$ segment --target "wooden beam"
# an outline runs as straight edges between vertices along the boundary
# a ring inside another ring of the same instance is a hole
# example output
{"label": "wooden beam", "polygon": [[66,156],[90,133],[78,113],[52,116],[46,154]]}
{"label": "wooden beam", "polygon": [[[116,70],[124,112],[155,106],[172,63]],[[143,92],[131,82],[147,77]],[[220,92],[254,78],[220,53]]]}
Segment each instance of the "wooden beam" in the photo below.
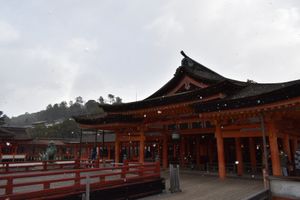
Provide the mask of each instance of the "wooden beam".
{"label": "wooden beam", "polygon": [[244,132],[238,131],[226,131],[222,132],[222,137],[225,138],[231,138],[246,137],[262,137],[262,135],[261,131],[242,131]]}
{"label": "wooden beam", "polygon": [[258,129],[260,128],[260,124],[258,123],[254,123],[256,124],[235,124],[227,125],[223,125],[222,130],[224,131],[231,130],[229,131],[244,129]]}
{"label": "wooden beam", "polygon": [[202,134],[214,134],[215,130],[215,128],[201,128],[197,129],[187,129],[179,130],[179,131],[181,135],[187,135]]}

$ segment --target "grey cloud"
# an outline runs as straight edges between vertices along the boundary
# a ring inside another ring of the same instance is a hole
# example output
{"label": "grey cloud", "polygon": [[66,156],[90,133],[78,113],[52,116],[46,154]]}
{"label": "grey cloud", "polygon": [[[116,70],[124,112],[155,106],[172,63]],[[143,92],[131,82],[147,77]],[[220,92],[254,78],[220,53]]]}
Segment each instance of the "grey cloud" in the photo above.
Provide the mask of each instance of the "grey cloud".
{"label": "grey cloud", "polygon": [[0,100],[0,109],[11,116],[20,114],[26,111],[33,112],[44,108],[47,104],[70,100],[80,95],[86,100],[93,99],[112,93],[121,97],[126,101],[133,101],[137,98],[142,99],[148,96],[171,78],[180,63],[181,57],[178,51],[183,50],[193,58],[225,76],[241,80],[252,79],[259,82],[271,82],[286,81],[300,78],[299,58],[298,53],[300,49],[300,3],[296,0],[281,1],[277,0],[249,0],[245,1],[229,0],[203,1],[192,0],[184,1],[175,0],[163,1],[140,1],[136,0],[124,1],[93,0],[85,1],[57,0],[51,1],[32,0],[24,2],[8,1],[2,2],[0,10],[0,68],[2,72],[0,76],[2,83],[0,89],[4,95]]}

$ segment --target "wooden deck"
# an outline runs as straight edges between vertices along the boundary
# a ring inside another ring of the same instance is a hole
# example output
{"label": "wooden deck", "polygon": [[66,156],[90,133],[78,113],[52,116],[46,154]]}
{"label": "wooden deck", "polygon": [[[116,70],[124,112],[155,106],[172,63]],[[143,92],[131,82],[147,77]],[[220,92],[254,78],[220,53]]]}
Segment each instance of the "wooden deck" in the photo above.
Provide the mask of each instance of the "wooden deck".
{"label": "wooden deck", "polygon": [[[85,192],[87,176],[89,177],[90,189],[91,192],[95,192],[112,188],[117,188],[117,190],[127,184],[142,183],[153,180],[161,179],[160,176],[160,168],[159,163],[127,163],[121,166],[117,166],[101,168],[64,170],[59,170],[39,172],[23,172],[4,174],[0,176],[0,199],[11,199],[9,200],[18,199],[55,199],[60,198],[64,199],[70,196],[76,197]],[[140,195],[142,196],[143,190]]]}
{"label": "wooden deck", "polygon": [[244,198],[263,189],[263,184],[262,180],[247,179],[239,178],[227,178],[224,180],[219,179],[217,176],[205,175],[196,172],[190,171],[192,172],[184,172],[180,174],[181,186],[182,192],[178,193],[171,193],[168,191],[169,187],[169,177],[168,172],[162,173],[162,176],[166,178],[166,185],[167,191],[161,194],[149,197],[143,198],[143,200],[180,200],[239,200]]}

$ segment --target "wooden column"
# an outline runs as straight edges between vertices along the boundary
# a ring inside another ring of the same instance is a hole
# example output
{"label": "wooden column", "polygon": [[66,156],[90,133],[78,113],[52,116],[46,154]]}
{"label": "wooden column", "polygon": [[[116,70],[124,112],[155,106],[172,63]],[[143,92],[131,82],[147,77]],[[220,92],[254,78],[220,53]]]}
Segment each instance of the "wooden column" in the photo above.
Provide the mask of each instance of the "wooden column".
{"label": "wooden column", "polygon": [[280,163],[279,154],[277,138],[277,131],[275,125],[273,121],[271,121],[268,125],[269,140],[270,148],[271,157],[272,163],[273,175],[276,176],[281,176],[282,174]]}
{"label": "wooden column", "polygon": [[196,136],[196,166],[199,167],[200,165],[200,140],[199,136]]}
{"label": "wooden column", "polygon": [[77,159],[78,154],[77,153],[78,151],[77,144],[74,144],[73,149],[73,153],[74,159]]}
{"label": "wooden column", "polygon": [[185,139],[186,138],[182,137],[180,143],[180,163],[183,168],[184,163],[185,149]]}
{"label": "wooden column", "polygon": [[108,144],[108,158],[110,161],[111,157],[111,144]]}
{"label": "wooden column", "polygon": [[214,157],[213,159],[214,154],[213,156],[214,149],[214,145],[211,139],[209,139],[208,142],[208,152],[209,164],[212,164],[213,162]]}
{"label": "wooden column", "polygon": [[120,161],[120,143],[118,134],[116,132],[115,145],[115,163],[119,163]]}
{"label": "wooden column", "polygon": [[102,155],[100,153],[101,149],[100,146],[101,148],[100,143],[98,143],[96,144],[97,152],[97,159],[101,160],[99,159],[103,158],[101,157]]}
{"label": "wooden column", "polygon": [[222,135],[221,128],[219,123],[216,123],[215,138],[216,136],[217,143],[218,161],[218,165],[219,177],[222,179],[224,179],[226,175],[225,161],[224,152],[224,143]]}
{"label": "wooden column", "polygon": [[139,150],[139,161],[140,163],[144,163],[144,158],[145,142],[145,138],[143,130],[140,134],[140,139],[139,143],[140,141]]}
{"label": "wooden column", "polygon": [[237,174],[238,176],[242,176],[243,174],[243,160],[242,153],[241,142],[241,138],[235,138],[236,155],[236,160],[238,161],[237,168]]}
{"label": "wooden column", "polygon": [[17,148],[18,148],[17,144],[15,144],[13,149],[13,153],[14,155],[17,154]]}
{"label": "wooden column", "polygon": [[89,145],[87,143],[85,149],[86,150],[85,155],[85,159],[89,159],[90,151]]}
{"label": "wooden column", "polygon": [[168,138],[166,133],[163,133],[163,156],[162,154],[163,164],[162,162],[163,169],[167,169],[168,167]]}
{"label": "wooden column", "polygon": [[293,153],[292,151],[293,155],[294,156],[298,147],[298,138],[297,137],[293,137],[293,141],[292,139],[293,143]]}
{"label": "wooden column", "polygon": [[285,132],[283,139],[283,149],[286,154],[287,154],[289,162],[290,162],[292,161],[291,152],[290,144],[289,139],[289,135],[286,133]]}
{"label": "wooden column", "polygon": [[256,172],[257,168],[256,167],[257,163],[256,158],[256,149],[255,145],[254,138],[249,137],[249,145],[250,159],[252,172]]}

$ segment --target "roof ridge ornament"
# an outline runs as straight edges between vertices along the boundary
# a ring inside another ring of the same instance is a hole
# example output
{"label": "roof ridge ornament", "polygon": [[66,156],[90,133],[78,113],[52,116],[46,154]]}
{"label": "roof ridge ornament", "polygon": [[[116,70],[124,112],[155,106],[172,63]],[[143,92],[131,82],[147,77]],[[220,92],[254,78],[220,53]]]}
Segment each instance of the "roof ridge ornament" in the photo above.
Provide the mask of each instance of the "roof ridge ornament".
{"label": "roof ridge ornament", "polygon": [[194,65],[194,61],[184,53],[184,51],[179,52],[181,53],[184,58],[183,58],[181,62],[181,66],[187,66],[192,67]]}

